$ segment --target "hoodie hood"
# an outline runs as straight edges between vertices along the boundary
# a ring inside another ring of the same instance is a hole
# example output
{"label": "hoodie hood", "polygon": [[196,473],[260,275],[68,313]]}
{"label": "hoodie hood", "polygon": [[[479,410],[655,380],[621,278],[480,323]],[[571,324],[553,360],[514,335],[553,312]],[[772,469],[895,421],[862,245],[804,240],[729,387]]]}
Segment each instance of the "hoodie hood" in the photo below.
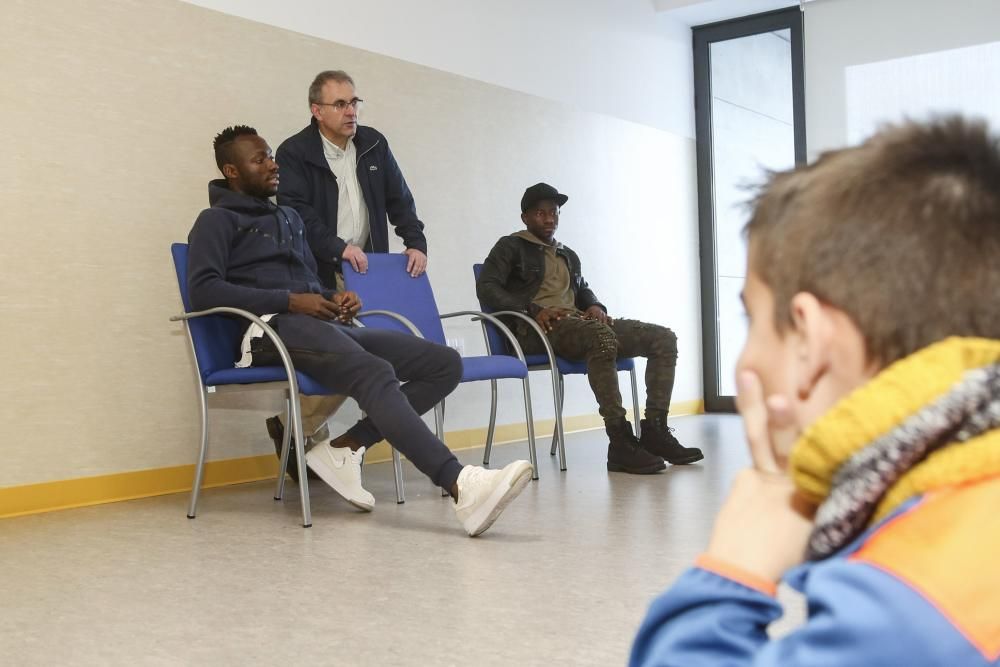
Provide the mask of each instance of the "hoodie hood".
{"label": "hoodie hood", "polygon": [[223,208],[237,212],[252,215],[259,215],[274,212],[278,207],[269,200],[253,197],[230,189],[225,179],[214,179],[208,182],[209,206]]}
{"label": "hoodie hood", "polygon": [[198,310],[220,306],[242,308],[258,315],[288,312],[289,293],[325,293],[316,273],[316,263],[306,241],[304,224],[294,209],[278,206],[267,199],[255,197],[231,190],[223,179],[210,181],[208,188],[211,207],[202,211],[189,235],[188,284],[192,306]]}

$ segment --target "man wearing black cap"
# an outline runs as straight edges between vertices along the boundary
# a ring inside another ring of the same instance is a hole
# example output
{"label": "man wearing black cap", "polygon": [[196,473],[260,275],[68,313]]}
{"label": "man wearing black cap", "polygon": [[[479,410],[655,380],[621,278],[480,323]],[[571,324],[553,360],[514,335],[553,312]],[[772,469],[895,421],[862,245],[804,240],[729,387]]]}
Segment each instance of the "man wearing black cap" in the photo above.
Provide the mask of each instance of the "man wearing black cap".
{"label": "man wearing black cap", "polygon": [[[499,239],[486,259],[476,288],[480,300],[493,310],[512,310],[527,313],[542,327],[556,354],[567,359],[587,362],[588,376],[610,439],[607,464],[608,471],[642,474],[655,473],[665,468],[664,459],[673,464],[689,464],[704,458],[700,449],[681,446],[666,423],[674,380],[677,352],[676,335],[668,328],[635,320],[611,318],[583,277],[578,254],[553,238],[559,222],[560,209],[569,198],[548,184],[539,183],[527,188],[521,201],[521,219],[526,229]],[[648,358],[645,378],[647,391],[646,418],[642,420],[641,439],[637,439],[627,418],[618,386],[616,362],[617,358],[641,356]],[[545,349],[533,330],[518,319],[509,322],[526,354],[541,353]]]}

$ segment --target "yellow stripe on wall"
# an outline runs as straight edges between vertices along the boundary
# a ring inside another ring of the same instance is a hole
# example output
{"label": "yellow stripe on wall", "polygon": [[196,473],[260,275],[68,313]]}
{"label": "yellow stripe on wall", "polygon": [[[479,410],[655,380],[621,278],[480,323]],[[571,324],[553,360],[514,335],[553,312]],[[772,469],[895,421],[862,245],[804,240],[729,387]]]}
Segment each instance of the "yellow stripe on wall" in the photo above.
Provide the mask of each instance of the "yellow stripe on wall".
{"label": "yellow stripe on wall", "polygon": [[[163,468],[112,474],[4,488],[0,489],[0,518],[10,517],[190,491],[192,487],[195,465],[190,464]],[[274,478],[278,469],[276,457],[267,455],[206,462],[203,488],[215,487]]]}
{"label": "yellow stripe on wall", "polygon": [[[128,472],[10,487],[0,489],[0,518],[4,518],[191,491],[194,474],[194,464]],[[203,489],[270,479],[274,479],[278,468],[276,459],[273,454],[206,462]],[[454,451],[484,446],[487,429],[481,428],[446,433],[445,442]],[[494,443],[513,442],[527,439],[525,424],[497,425]],[[564,426],[567,432],[599,428],[604,424],[597,414],[564,418]],[[546,437],[551,437],[554,420],[536,421],[536,444],[540,454],[548,450]],[[695,400],[672,405],[671,416],[703,413],[703,401]],[[391,460],[391,449],[383,442],[374,446],[366,456],[366,462],[373,463]]]}

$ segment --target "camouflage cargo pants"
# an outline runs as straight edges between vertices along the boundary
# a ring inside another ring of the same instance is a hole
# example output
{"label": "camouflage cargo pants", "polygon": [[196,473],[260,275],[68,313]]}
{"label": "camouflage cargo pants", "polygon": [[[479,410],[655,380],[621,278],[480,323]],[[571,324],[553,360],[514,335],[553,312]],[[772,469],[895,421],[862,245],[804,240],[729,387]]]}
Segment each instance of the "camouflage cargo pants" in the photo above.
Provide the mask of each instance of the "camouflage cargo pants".
{"label": "camouflage cargo pants", "polygon": [[[601,416],[606,420],[626,417],[618,382],[616,359],[639,356],[647,358],[645,377],[647,411],[668,411],[674,382],[677,353],[677,336],[668,328],[631,319],[615,319],[608,324],[573,316],[558,320],[547,336],[556,354],[569,360],[586,362],[588,379],[598,403]],[[526,355],[543,353],[545,349],[533,330],[517,337]]]}

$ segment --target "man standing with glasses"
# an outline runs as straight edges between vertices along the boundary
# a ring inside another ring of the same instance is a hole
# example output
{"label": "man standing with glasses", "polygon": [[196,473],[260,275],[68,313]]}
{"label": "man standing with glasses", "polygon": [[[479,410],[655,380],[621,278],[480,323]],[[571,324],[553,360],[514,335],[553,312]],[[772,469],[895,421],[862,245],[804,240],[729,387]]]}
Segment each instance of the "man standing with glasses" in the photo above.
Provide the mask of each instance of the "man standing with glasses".
{"label": "man standing with glasses", "polygon": [[[665,327],[629,319],[612,319],[583,278],[580,259],[574,251],[555,240],[561,208],[569,198],[544,182],[527,188],[521,200],[521,219],[526,229],[499,239],[486,259],[477,286],[478,298],[492,310],[511,310],[526,313],[543,329],[555,353],[565,359],[587,362],[587,374],[609,437],[607,470],[645,475],[665,469],[664,459],[673,464],[690,464],[704,458],[700,449],[681,446],[666,423],[674,380],[677,352],[676,335]],[[616,359],[639,356],[648,358],[646,373],[647,404],[640,437],[636,438],[626,415],[618,385]],[[509,322],[526,354],[544,353],[543,343],[524,321],[513,319]]]}
{"label": "man standing with glasses", "polygon": [[[348,262],[357,272],[366,272],[368,264],[366,252],[389,252],[388,221],[406,246],[407,272],[416,278],[426,270],[427,244],[411,193],[384,136],[373,128],[359,125],[358,118],[363,102],[356,94],[353,80],[345,71],[329,70],[317,74],[309,88],[308,97],[312,118],[309,125],[283,142],[277,150],[276,160],[281,167],[282,177],[277,196],[278,204],[295,208],[305,223],[309,245],[318,265],[318,274],[327,288],[335,289],[342,284],[342,262]],[[327,419],[340,404],[335,397],[302,397],[304,428],[308,432],[318,429],[314,439],[323,439]],[[267,420],[268,432],[279,450],[284,427],[279,416]],[[295,462],[289,462],[289,474],[297,476]]]}

